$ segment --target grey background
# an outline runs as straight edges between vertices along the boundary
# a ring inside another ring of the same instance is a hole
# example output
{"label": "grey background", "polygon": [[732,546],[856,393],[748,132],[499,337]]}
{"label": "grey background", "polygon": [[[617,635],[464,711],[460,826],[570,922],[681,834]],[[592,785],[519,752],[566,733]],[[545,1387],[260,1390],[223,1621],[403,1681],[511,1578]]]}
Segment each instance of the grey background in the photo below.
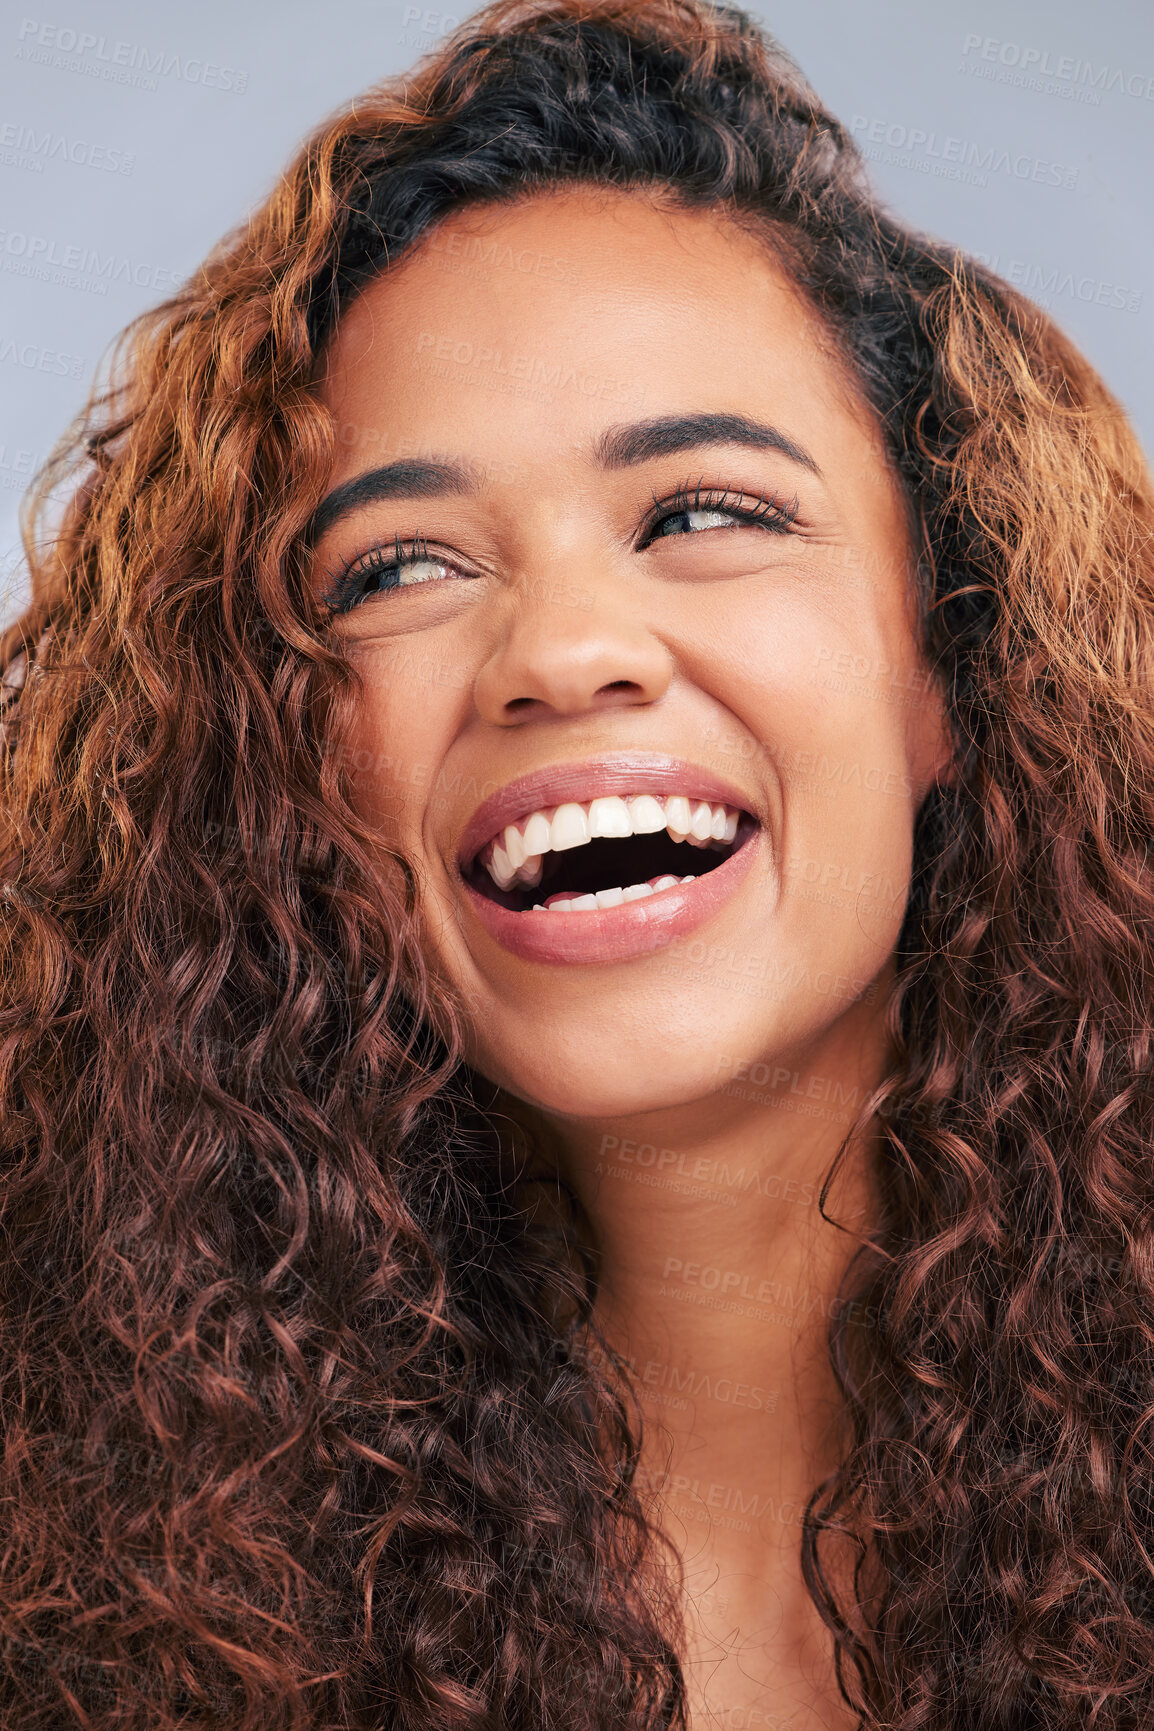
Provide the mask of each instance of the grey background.
{"label": "grey background", "polygon": [[[107,346],[132,316],[166,296],[268,191],[298,143],[322,118],[378,79],[409,67],[473,6],[426,8],[400,0],[202,0],[195,8],[143,0],[19,0],[0,14],[0,624],[25,601],[16,511],[30,476],[81,405]],[[880,194],[906,220],[977,254],[1052,311],[1127,405],[1148,451],[1154,449],[1154,284],[1150,178],[1154,155],[1154,4],[1146,0],[822,0],[787,4],[750,5],[799,62],[820,95],[864,143]]]}

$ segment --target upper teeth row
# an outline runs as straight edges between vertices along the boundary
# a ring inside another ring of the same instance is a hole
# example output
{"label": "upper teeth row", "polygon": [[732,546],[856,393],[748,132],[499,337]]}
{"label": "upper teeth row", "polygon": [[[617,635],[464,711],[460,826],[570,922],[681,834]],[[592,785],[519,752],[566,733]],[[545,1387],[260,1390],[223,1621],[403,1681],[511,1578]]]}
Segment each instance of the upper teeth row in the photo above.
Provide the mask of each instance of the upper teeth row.
{"label": "upper teeth row", "polygon": [[480,860],[503,891],[518,885],[534,886],[540,882],[543,853],[570,849],[599,838],[621,838],[667,829],[673,839],[705,847],[709,842],[726,843],[735,840],[740,813],[737,809],[677,795],[661,800],[649,793],[630,796],[601,796],[584,804],[572,802],[536,811],[516,824],[510,824],[481,851]]}

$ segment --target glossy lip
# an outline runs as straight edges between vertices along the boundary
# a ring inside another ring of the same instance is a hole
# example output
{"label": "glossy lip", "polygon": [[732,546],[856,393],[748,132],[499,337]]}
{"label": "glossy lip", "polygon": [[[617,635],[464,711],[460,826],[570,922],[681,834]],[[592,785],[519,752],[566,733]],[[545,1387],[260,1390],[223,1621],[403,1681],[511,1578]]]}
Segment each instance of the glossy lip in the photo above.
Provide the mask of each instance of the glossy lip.
{"label": "glossy lip", "polygon": [[571,801],[584,803],[603,795],[631,793],[676,794],[735,807],[757,818],[747,794],[714,773],[687,761],[662,754],[637,752],[598,756],[548,767],[511,781],[475,808],[455,849],[458,873],[469,867],[483,846],[511,824],[535,811]]}
{"label": "glossy lip", "polygon": [[[735,892],[763,851],[765,830],[748,794],[709,770],[682,759],[651,753],[618,753],[546,768],[510,782],[476,808],[463,832],[457,850],[457,881],[465,903],[491,937],[503,948],[527,960],[568,965],[629,960],[658,950],[711,917]],[[578,913],[507,909],[476,891],[462,874],[483,846],[505,827],[534,811],[573,800],[582,803],[601,795],[644,792],[660,795],[680,794],[736,808],[752,817],[756,827],[725,861],[687,884],[678,885],[618,907]]]}

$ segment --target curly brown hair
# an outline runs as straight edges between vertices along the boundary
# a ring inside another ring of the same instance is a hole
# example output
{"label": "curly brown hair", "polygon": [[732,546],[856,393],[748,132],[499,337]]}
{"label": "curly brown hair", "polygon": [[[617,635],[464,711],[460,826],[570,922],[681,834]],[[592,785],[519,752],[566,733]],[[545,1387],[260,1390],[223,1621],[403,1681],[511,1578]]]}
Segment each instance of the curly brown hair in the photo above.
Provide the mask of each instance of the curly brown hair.
{"label": "curly brown hair", "polygon": [[[948,697],[958,776],[932,789],[917,815],[913,877],[888,1020],[897,1060],[858,1121],[877,1123],[880,1216],[831,1311],[830,1347],[855,1439],[838,1472],[812,1492],[801,1540],[805,1578],[836,1643],[841,1688],[868,1731],[1123,1730],[1154,1719],[1154,902],[1148,853],[1154,818],[1154,492],[1124,412],[1045,315],[973,260],[902,228],[872,197],[853,141],[748,15],[701,0],[495,0],[403,78],[381,84],[315,131],[261,209],[175,295],[128,327],[112,373],[42,473],[25,521],[33,600],[0,637],[7,706],[0,825],[0,1152],[0,1715],[14,1731],[331,1730],[616,1731],[685,1725],[677,1592],[636,1483],[640,1408],[592,1337],[593,1276],[576,1221],[558,1256],[527,1218],[512,1127],[461,1059],[460,1013],[424,971],[413,868],[358,818],[351,798],[356,681],[309,586],[309,527],[342,435],[319,400],[322,352],[346,300],[451,209],[573,180],[667,189],[687,206],[722,209],[771,234],[875,409],[916,522],[926,655]],[[850,1604],[827,1560],[848,1533],[859,1556]]]}

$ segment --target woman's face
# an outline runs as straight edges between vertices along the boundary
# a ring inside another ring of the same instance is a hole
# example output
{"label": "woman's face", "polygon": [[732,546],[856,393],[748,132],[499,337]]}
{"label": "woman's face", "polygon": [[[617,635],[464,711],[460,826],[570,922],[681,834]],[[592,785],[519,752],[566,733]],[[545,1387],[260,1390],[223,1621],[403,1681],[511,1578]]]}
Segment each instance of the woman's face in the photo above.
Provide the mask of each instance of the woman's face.
{"label": "woman's face", "polygon": [[316,589],[351,602],[335,627],[365,683],[352,775],[357,808],[417,866],[430,961],[465,1003],[473,1063],[494,1081],[560,1117],[607,1119],[710,1099],[747,1065],[822,1059],[879,1022],[909,885],[913,815],[949,755],[942,708],[917,651],[908,522],[876,428],[821,328],[767,248],[715,214],[677,212],[642,193],[571,188],[456,213],[350,304],[331,348],[324,396],[338,423],[338,452],[316,542]]}

